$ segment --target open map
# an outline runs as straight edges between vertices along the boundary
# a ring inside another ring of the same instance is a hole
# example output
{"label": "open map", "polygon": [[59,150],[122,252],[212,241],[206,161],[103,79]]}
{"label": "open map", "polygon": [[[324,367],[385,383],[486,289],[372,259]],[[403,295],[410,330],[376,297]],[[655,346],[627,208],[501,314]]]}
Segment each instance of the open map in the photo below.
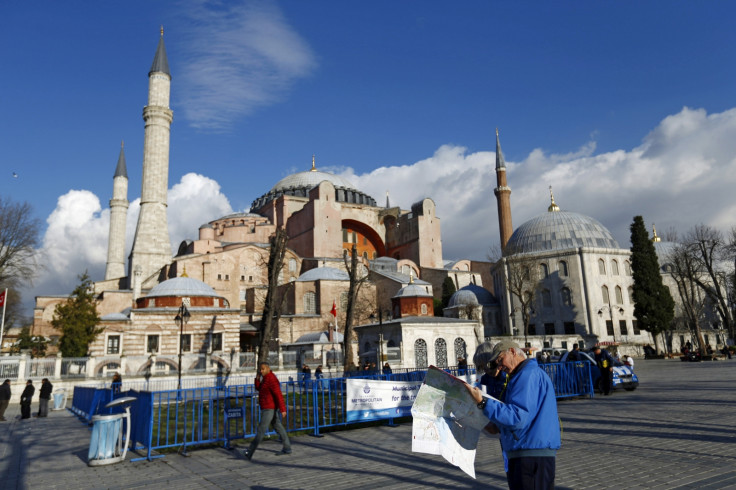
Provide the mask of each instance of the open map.
{"label": "open map", "polygon": [[412,451],[416,452],[441,455],[452,464],[457,466],[470,476],[475,478],[474,464],[476,449],[481,430],[490,422],[480,409],[467,389],[463,381],[431,365],[428,370],[424,383],[420,388],[411,410],[413,418],[412,443]]}

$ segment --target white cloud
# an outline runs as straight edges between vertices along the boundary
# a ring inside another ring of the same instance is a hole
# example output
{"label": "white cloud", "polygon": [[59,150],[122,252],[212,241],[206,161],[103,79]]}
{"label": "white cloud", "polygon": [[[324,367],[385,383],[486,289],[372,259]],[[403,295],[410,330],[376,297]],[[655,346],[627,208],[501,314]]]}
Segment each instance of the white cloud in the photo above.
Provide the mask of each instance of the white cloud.
{"label": "white cloud", "polygon": [[[77,276],[87,270],[92,280],[101,280],[104,276],[107,255],[110,209],[101,210],[100,199],[89,190],[71,190],[58,199],[56,208],[47,219],[48,224],[39,253],[39,261],[45,266],[38,281],[26,296],[28,302],[34,295],[63,294],[71,292],[78,282]],[[168,191],[168,224],[173,253],[177,251],[179,243],[186,238],[197,239],[198,226],[233,211],[229,202],[221,192],[219,184],[210,178],[194,173],[188,173]],[[129,204],[126,231],[126,261],[131,248],[140,207],[140,198]]]}
{"label": "white cloud", "polygon": [[[684,108],[681,112],[667,117],[645,137],[638,148],[595,154],[595,141],[582,145],[580,149],[563,155],[551,154],[536,148],[521,162],[507,162],[508,181],[512,191],[511,200],[514,227],[545,211],[550,202],[548,187],[553,185],[556,201],[562,209],[592,216],[608,227],[624,249],[629,247],[629,226],[635,215],[642,215],[649,226],[655,222],[660,229],[673,227],[683,233],[696,224],[705,223],[726,230],[734,225],[736,171],[736,108],[709,116],[705,110]],[[380,168],[368,173],[355,175],[351,169],[344,169],[342,175],[383,204],[386,189],[390,191],[392,203],[408,209],[412,203],[424,197],[434,198],[442,225],[444,258],[470,258],[485,259],[489,247],[498,243],[498,220],[494,189],[496,185],[494,143],[489,141],[489,151],[470,153],[463,147],[446,145],[439,148],[433,156],[410,165]]]}
{"label": "white cloud", "polygon": [[219,131],[226,130],[235,119],[248,114],[256,108],[280,100],[296,80],[309,74],[316,64],[315,57],[307,44],[286,21],[275,3],[259,1],[215,2],[194,1],[186,8],[191,26],[188,32],[189,43],[185,50],[189,58],[185,61],[181,75],[182,110],[193,127]]}

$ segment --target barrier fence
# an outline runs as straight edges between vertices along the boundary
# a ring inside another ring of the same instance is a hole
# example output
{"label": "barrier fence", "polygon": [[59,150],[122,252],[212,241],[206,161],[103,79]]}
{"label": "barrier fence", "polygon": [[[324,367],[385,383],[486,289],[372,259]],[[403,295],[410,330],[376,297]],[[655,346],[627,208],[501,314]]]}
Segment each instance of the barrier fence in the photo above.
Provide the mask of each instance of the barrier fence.
{"label": "barrier fence", "polygon": [[[184,452],[191,446],[206,444],[222,443],[228,448],[235,439],[254,437],[260,418],[257,392],[252,384],[242,384],[155,391],[121,390],[119,386],[109,388],[75,387],[72,411],[88,422],[95,413],[113,413],[103,408],[106,403],[121,396],[131,396],[137,399],[131,405],[131,442],[134,449],[145,451],[145,456],[131,461],[164,457],[156,451],[174,448]],[[281,387],[287,408],[284,424],[287,431],[309,431],[318,436],[321,429],[357,423],[347,421],[346,398],[346,377],[281,382]],[[540,364],[553,381],[557,398],[586,395],[592,396],[591,367],[589,362]],[[387,374],[374,374],[357,376],[351,378],[395,381],[423,381],[427,371],[415,371]],[[457,369],[448,371],[460,377],[476,374],[471,367],[459,373]]]}

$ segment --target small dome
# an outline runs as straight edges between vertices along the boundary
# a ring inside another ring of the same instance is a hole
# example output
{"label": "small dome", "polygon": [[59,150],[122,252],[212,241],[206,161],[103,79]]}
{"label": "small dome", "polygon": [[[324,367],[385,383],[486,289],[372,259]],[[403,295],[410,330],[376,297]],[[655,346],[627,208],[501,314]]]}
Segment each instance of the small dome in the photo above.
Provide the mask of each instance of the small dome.
{"label": "small dome", "polygon": [[561,211],[555,211],[542,214],[526,222],[516,229],[510,238],[507,247],[512,253],[528,253],[544,251],[559,250],[581,247],[590,247],[614,249],[620,249],[619,245],[608,229],[595,219],[578,213]]}
{"label": "small dome", "polygon": [[146,297],[220,297],[213,288],[201,281],[188,277],[177,277],[165,281],[152,288]]}
{"label": "small dome", "polygon": [[282,179],[273,186],[270,192],[276,192],[288,189],[308,187],[310,189],[315,187],[323,181],[329,181],[337,188],[342,188],[356,191],[358,190],[355,186],[345,179],[330,173],[315,170],[313,171],[306,171],[292,174]]}
{"label": "small dome", "polygon": [[666,265],[671,263],[671,255],[675,252],[677,247],[677,243],[673,242],[657,241],[653,243],[657,255],[658,261],[660,267],[664,267]]}
{"label": "small dome", "polygon": [[423,287],[413,283],[411,283],[405,287],[400,289],[394,297],[394,298],[405,297],[431,297],[432,295]]}
{"label": "small dome", "polygon": [[345,281],[349,281],[349,277],[346,271],[330,267],[320,267],[311,269],[301,275],[297,279],[297,281],[302,282],[322,280]]}
{"label": "small dome", "polygon": [[451,297],[448,303],[448,307],[462,306],[467,305],[475,305],[494,304],[496,301],[492,294],[484,288],[473,284],[469,284],[454,293]]}
{"label": "small dome", "polygon": [[[322,332],[314,332],[308,333],[303,335],[298,338],[296,343],[329,343],[329,333],[324,331]],[[338,332],[336,342],[343,342],[343,335]]]}

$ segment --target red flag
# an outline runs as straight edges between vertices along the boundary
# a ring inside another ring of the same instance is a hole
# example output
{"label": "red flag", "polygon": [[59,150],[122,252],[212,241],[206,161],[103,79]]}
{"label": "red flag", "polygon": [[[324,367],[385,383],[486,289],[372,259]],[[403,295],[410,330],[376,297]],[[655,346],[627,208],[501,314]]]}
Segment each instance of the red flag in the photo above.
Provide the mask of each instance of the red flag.
{"label": "red flag", "polygon": [[332,308],[330,312],[333,316],[334,317],[336,317],[337,313],[336,303],[333,299],[333,304]]}
{"label": "red flag", "polygon": [[7,290],[5,290],[1,293],[0,294],[0,307],[3,307],[5,303]]}

